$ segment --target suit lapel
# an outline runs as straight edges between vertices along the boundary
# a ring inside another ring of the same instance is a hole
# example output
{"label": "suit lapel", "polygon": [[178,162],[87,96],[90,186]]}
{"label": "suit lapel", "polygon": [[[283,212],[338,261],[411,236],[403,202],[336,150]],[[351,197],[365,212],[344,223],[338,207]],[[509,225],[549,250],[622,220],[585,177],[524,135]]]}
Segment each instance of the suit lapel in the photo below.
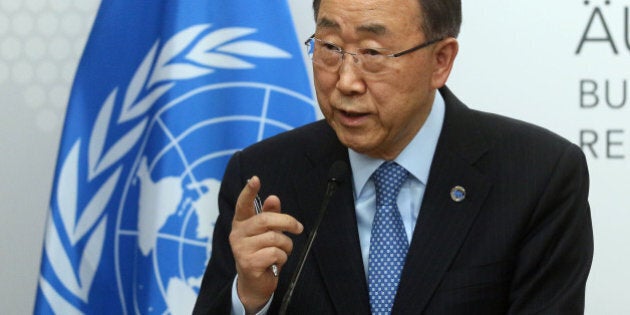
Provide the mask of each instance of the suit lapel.
{"label": "suit lapel", "polygon": [[[337,313],[341,314],[360,313],[369,313],[369,299],[367,293],[367,286],[364,273],[357,229],[351,175],[349,174],[330,200],[327,213],[324,217],[313,245],[312,252]],[[327,126],[329,132],[323,137],[318,134],[319,140],[325,140],[306,155],[312,169],[305,175],[312,184],[305,184],[304,181],[296,182],[294,186],[300,199],[299,203],[301,207],[308,207],[310,215],[305,220],[305,233],[310,233],[318,214],[326,188],[328,170],[335,161],[342,160],[349,164],[347,149],[340,144],[332,130]]]}
{"label": "suit lapel", "polygon": [[[444,96],[447,108],[443,130],[438,142],[422,204],[420,213],[411,242],[394,306],[393,313],[419,313],[425,308],[466,237],[491,187],[491,182],[472,165],[488,149],[483,137],[477,133],[476,128],[471,128],[471,121],[465,117],[469,110],[454,97],[445,87],[441,92]],[[449,193],[454,186],[460,186],[466,188],[466,198],[461,202],[454,201]]]}

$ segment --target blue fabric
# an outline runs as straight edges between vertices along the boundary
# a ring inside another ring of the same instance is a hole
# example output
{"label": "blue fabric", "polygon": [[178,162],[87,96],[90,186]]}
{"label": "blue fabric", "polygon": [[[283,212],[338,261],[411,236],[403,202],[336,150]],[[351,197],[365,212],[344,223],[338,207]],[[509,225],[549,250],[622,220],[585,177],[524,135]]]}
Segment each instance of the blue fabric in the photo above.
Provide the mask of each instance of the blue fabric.
{"label": "blue fabric", "polygon": [[259,140],[313,121],[317,111],[312,96],[304,60],[286,1],[217,0],[209,1],[142,1],[108,0],[102,2],[77,72],[68,107],[55,175],[35,308],[37,314],[190,314],[199,290],[201,279],[212,250],[210,246],[218,208],[216,201],[225,166],[233,153]]}
{"label": "blue fabric", "polygon": [[375,182],[376,190],[377,212],[373,223],[369,257],[368,278],[370,302],[373,314],[390,314],[394,300],[409,245],[402,220],[396,202],[397,196],[403,183],[410,173],[395,162],[385,162],[377,169],[372,178]]}

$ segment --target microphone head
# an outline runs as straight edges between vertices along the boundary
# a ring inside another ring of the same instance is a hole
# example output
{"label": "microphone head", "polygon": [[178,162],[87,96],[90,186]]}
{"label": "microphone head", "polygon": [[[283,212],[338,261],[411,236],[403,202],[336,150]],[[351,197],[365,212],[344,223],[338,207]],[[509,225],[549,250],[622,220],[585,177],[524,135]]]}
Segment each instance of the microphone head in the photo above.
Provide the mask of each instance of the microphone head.
{"label": "microphone head", "polygon": [[342,183],[347,175],[348,171],[349,168],[347,163],[346,162],[341,160],[336,160],[332,165],[329,170],[328,175],[328,182],[334,182],[338,184]]}

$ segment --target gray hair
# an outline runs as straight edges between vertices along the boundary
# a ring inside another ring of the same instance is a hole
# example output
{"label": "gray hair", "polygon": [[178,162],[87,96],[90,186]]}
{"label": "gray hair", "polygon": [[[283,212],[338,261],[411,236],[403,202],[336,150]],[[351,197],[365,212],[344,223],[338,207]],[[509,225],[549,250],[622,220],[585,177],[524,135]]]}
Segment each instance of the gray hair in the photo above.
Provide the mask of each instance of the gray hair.
{"label": "gray hair", "polygon": [[[423,22],[421,27],[427,39],[435,39],[447,37],[457,37],[459,33],[462,20],[461,0],[418,0],[423,13]],[[314,14],[316,21],[319,10],[321,0],[314,0],[313,5]]]}

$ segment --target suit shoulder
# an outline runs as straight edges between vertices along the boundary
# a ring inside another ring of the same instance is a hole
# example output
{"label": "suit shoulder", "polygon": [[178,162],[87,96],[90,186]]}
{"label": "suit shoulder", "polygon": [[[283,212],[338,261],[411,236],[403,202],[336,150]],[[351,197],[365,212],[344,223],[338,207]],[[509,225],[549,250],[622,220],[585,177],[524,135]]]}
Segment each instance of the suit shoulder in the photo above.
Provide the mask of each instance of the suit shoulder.
{"label": "suit shoulder", "polygon": [[534,149],[538,147],[547,147],[566,148],[571,146],[578,147],[565,138],[550,130],[534,124],[520,120],[492,113],[485,112],[477,110],[471,110],[471,114],[477,123],[477,128],[482,133],[496,145],[502,145],[509,144],[514,145],[519,143],[530,148]]}
{"label": "suit shoulder", "polygon": [[484,142],[490,147],[501,148],[508,148],[516,152],[523,151],[549,150],[550,153],[559,150],[564,151],[569,147],[579,148],[563,137],[545,128],[523,121],[493,113],[486,112],[469,108],[454,95],[447,87],[440,91],[446,101],[446,116],[444,128],[447,135],[446,139],[460,143],[460,145],[465,147]]}

